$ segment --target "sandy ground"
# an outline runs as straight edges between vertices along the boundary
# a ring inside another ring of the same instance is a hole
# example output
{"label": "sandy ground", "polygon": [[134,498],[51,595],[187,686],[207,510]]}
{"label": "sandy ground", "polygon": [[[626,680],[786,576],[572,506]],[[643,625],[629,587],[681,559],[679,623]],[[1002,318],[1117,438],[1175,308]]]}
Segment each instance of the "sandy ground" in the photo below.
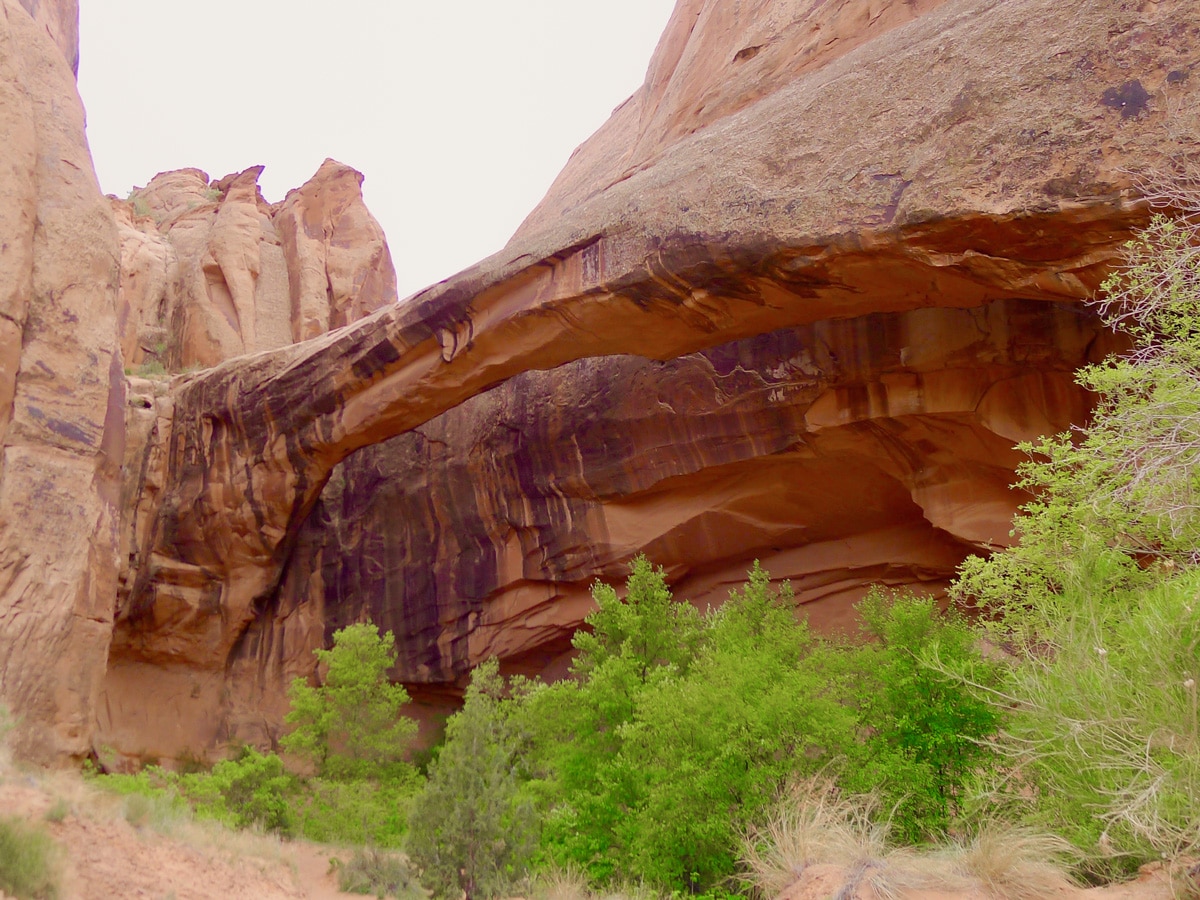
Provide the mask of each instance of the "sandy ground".
{"label": "sandy ground", "polygon": [[[41,823],[62,850],[62,900],[126,900],[131,897],[158,900],[324,900],[354,896],[340,892],[329,870],[330,849],[303,842],[285,842],[259,835],[234,832],[207,824],[187,821],[135,828],[122,815],[121,800],[94,790],[73,773],[23,773],[10,770],[0,778],[0,815],[17,815]],[[57,805],[69,811],[59,822],[46,821],[46,813]]]}
{"label": "sandy ground", "polygon": [[[300,841],[290,842],[184,819],[135,827],[124,818],[123,800],[91,787],[77,773],[25,771],[5,766],[0,759],[0,816],[16,815],[41,824],[62,849],[62,900],[300,900],[328,900],[354,896],[339,891],[328,868],[332,849]],[[1102,900],[1174,900],[1178,896],[1164,870],[1149,869],[1133,883],[1085,890],[1064,884],[1016,883],[990,891],[971,878],[950,886],[943,876],[936,887],[914,883],[912,874],[902,876],[888,870],[888,863],[852,869],[831,865],[809,865],[778,900]],[[878,874],[891,890],[878,891],[870,882]]]}

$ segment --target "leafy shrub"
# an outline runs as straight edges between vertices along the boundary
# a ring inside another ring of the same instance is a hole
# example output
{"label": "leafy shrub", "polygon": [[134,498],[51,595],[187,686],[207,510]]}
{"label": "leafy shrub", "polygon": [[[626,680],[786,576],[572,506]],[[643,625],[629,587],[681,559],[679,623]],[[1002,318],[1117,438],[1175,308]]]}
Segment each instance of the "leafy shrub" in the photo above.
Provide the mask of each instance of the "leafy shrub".
{"label": "leafy shrub", "polygon": [[946,834],[964,785],[980,768],[995,765],[995,755],[984,742],[998,731],[1001,713],[985,692],[998,686],[1002,673],[996,664],[985,661],[978,647],[979,634],[952,609],[942,613],[933,599],[908,595],[891,596],[876,588],[857,606],[865,633],[875,641],[852,652],[854,695],[861,714],[860,726],[870,735],[854,754],[842,780],[851,791],[880,793],[890,811],[894,833],[900,841],[915,843]]}
{"label": "leafy shrub", "polygon": [[1090,426],[1020,447],[1031,457],[1020,469],[1020,486],[1034,495],[1017,516],[1015,547],[988,557],[968,560],[955,587],[957,598],[1003,614],[1005,630],[1034,640],[1038,629],[1070,617],[1069,597],[1085,579],[1090,589],[1108,593],[1126,591],[1156,580],[1155,570],[1145,564],[1156,559],[1171,565],[1189,565],[1200,559],[1200,403],[1200,224],[1156,216],[1147,230],[1126,246],[1126,263],[1105,282],[1101,311],[1107,323],[1128,336],[1130,351],[1082,369],[1076,379],[1099,398]]}
{"label": "leafy shrub", "polygon": [[1115,598],[1077,597],[1077,613],[1043,635],[1043,642],[1014,673],[1010,693],[1018,705],[1006,728],[1005,748],[1013,755],[1012,767],[1023,773],[1025,797],[1010,798],[1032,824],[1060,832],[1083,853],[1085,872],[1100,878],[1130,873],[1150,860],[1194,855],[1200,848],[1200,812],[1194,799],[1200,795],[1200,726],[1197,697],[1200,663],[1200,572],[1190,571],[1158,584]]}
{"label": "leafy shrub", "polygon": [[1001,670],[982,659],[974,629],[958,615],[940,613],[934,600],[875,592],[859,607],[872,644],[851,645],[817,639],[797,619],[790,587],[773,590],[769,575],[755,563],[744,589],[701,619],[686,605],[672,604],[663,573],[642,560],[635,562],[623,601],[610,589],[597,589],[598,612],[587,620],[593,632],[577,636],[576,679],[530,693],[524,710],[534,742],[532,767],[540,776],[529,786],[545,810],[539,860],[563,868],[576,867],[596,884],[631,877],[671,891],[717,891],[736,870],[740,834],[774,802],[785,784],[824,772],[848,792],[878,797],[880,811],[900,838],[911,841],[937,837],[948,830],[967,780],[994,761],[984,741],[998,730],[999,713],[982,694],[996,685]]}
{"label": "leafy shrub", "polygon": [[[1000,615],[994,629],[1023,657],[1000,701],[1015,708],[1000,743],[1010,757],[1011,786],[991,789],[983,801],[1065,835],[1084,856],[1085,873],[1101,878],[1128,873],[1149,859],[1194,854],[1200,847],[1200,819],[1193,801],[1200,787],[1200,738],[1196,733],[1196,684],[1200,667],[1200,622],[1196,618],[1200,527],[1200,223],[1192,219],[1156,218],[1126,249],[1125,265],[1103,285],[1108,297],[1100,306],[1105,321],[1129,338],[1129,351],[1083,370],[1078,381],[1099,394],[1093,421],[1085,428],[1025,447],[1032,459],[1021,470],[1023,486],[1035,495],[1016,520],[1017,544],[1009,550],[965,563],[956,594]],[[1200,207],[1183,197],[1179,205],[1196,213]]]}
{"label": "leafy shrub", "polygon": [[403,759],[416,732],[416,722],[400,715],[400,707],[410,699],[403,686],[390,684],[387,674],[395,659],[394,637],[390,631],[381,636],[375,624],[353,624],[335,633],[332,650],[315,650],[315,656],[328,668],[322,684],[314,687],[297,677],[289,688],[291,707],[284,720],[296,728],[279,742],[284,749],[312,760],[321,775],[345,779],[367,777],[409,777],[410,766]]}
{"label": "leafy shrub", "polygon": [[54,900],[58,895],[58,853],[53,841],[44,831],[15,818],[0,818],[0,890],[22,900]]}
{"label": "leafy shrub", "polygon": [[290,799],[296,831],[307,839],[323,843],[346,845],[368,845],[390,848],[400,848],[407,830],[407,814],[417,782],[389,782],[379,783],[363,780],[348,782],[317,778],[297,782]]}
{"label": "leafy shrub", "polygon": [[420,869],[422,883],[440,897],[456,897],[463,892],[469,900],[502,895],[523,876],[534,839],[533,812],[523,793],[519,761],[521,738],[509,704],[504,701],[505,686],[494,659],[478,666],[467,689],[463,708],[448,720],[446,743],[436,760],[431,764],[427,782],[414,801],[407,845],[413,860]]}
{"label": "leafy shrub", "polygon": [[282,761],[276,754],[262,754],[250,747],[244,747],[237,758],[218,762],[209,773],[183,776],[182,782],[188,795],[196,805],[199,813],[238,828],[256,827],[286,835],[293,833],[294,824],[289,799],[294,779],[284,769]]}
{"label": "leafy shrub", "polygon": [[340,891],[357,894],[369,894],[380,898],[389,897],[422,900],[426,895],[414,878],[407,859],[403,854],[382,852],[372,847],[356,851],[349,861],[337,866],[338,883]]}
{"label": "leafy shrub", "polygon": [[638,766],[621,754],[625,731],[636,716],[638,702],[648,684],[686,672],[702,637],[702,622],[693,607],[672,602],[663,571],[641,556],[632,562],[624,598],[609,586],[598,583],[592,589],[598,609],[584,620],[588,630],[578,630],[572,641],[579,653],[572,667],[576,680],[560,682],[530,695],[524,717],[534,738],[534,766],[544,776],[535,787],[548,811],[543,828],[542,851],[547,860],[562,868],[579,867],[592,881],[607,882],[629,861],[629,812],[640,804]]}
{"label": "leafy shrub", "polygon": [[838,699],[834,651],[811,636],[805,624],[797,623],[790,586],[773,591],[768,574],[756,564],[742,593],[737,591],[705,622],[704,639],[686,673],[670,672],[648,684],[640,697],[632,720],[624,730],[620,759],[629,768],[637,803],[625,811],[621,835],[627,846],[620,866],[627,874],[661,886],[694,892],[716,888],[735,871],[739,836],[747,821],[773,800],[782,782],[813,772],[844,752],[855,733],[855,713]]}

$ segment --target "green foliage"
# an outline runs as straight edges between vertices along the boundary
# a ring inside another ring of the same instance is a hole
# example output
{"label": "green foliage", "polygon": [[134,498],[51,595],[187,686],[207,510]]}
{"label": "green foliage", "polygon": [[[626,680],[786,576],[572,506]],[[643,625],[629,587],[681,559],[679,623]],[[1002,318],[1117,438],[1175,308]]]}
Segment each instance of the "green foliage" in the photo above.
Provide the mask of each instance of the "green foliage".
{"label": "green foliage", "polygon": [[644,684],[656,667],[673,666],[681,671],[685,670],[693,655],[701,635],[700,618],[693,606],[673,602],[661,567],[656,569],[644,555],[632,560],[624,598],[619,597],[614,587],[596,582],[591,595],[599,608],[585,619],[589,631],[578,631],[572,641],[579,653],[572,671],[586,678],[612,658],[625,660],[639,681]]}
{"label": "green foliage", "polygon": [[374,848],[358,849],[349,861],[337,866],[338,884],[340,890],[347,893],[371,895],[379,898],[394,897],[406,900],[422,900],[426,896],[412,875],[407,859],[403,854],[382,852]]}
{"label": "green foliage", "polygon": [[245,747],[236,758],[218,762],[210,772],[183,776],[181,780],[185,791],[196,805],[198,814],[216,819],[236,828],[256,827],[286,835],[293,833],[294,824],[289,797],[294,791],[294,778],[285,771],[281,759],[275,754],[262,754],[250,747]]}
{"label": "green foliage", "polygon": [[44,831],[17,818],[0,818],[0,890],[20,900],[54,900],[58,895],[58,853],[53,841]]}
{"label": "green foliage", "polygon": [[183,760],[190,771],[180,775],[151,765],[137,773],[93,776],[99,786],[126,797],[126,816],[135,824],[161,824],[193,808],[197,815],[237,828],[255,828],[337,844],[399,847],[405,835],[408,804],[421,779],[402,758],[416,725],[409,719],[397,719],[399,706],[408,699],[402,687],[389,684],[385,675],[393,655],[392,635],[380,636],[374,626],[358,625],[337,633],[333,651],[316,651],[329,672],[323,687],[313,689],[298,678],[291,690],[300,702],[286,718],[299,726],[283,743],[315,760],[326,775],[305,779],[289,773],[276,753],[263,754],[249,746],[205,772],[193,756]]}
{"label": "green foliage", "polygon": [[43,817],[45,821],[56,824],[63,822],[71,812],[71,806],[65,799],[60,797],[48,808]]}
{"label": "green foliage", "polygon": [[523,741],[518,719],[512,715],[513,706],[504,700],[505,685],[495,660],[489,660],[474,670],[462,709],[448,720],[445,746],[430,767],[427,783],[414,800],[407,847],[420,870],[422,883],[440,897],[457,897],[461,892],[470,900],[503,895],[524,873],[534,839],[534,814],[524,794],[519,764]]}
{"label": "green foliage", "polygon": [[740,838],[789,784],[821,774],[837,778],[842,790],[878,795],[893,827],[912,841],[945,834],[965,782],[992,761],[983,740],[996,732],[999,713],[978,694],[996,685],[1000,671],[983,660],[973,628],[959,616],[940,613],[933,600],[875,593],[860,608],[873,643],[855,646],[816,639],[797,617],[790,587],[773,590],[769,575],[756,563],[743,590],[732,592],[726,604],[701,619],[685,604],[672,604],[663,573],[641,559],[634,565],[624,601],[609,589],[596,589],[599,610],[587,620],[592,633],[577,637],[576,679],[529,693],[520,710],[533,737],[530,793],[538,797],[544,813],[539,863],[582,872],[594,884],[636,878],[661,889],[693,893],[719,891],[736,869]]}
{"label": "green foliage", "polygon": [[284,749],[310,759],[321,775],[348,780],[367,776],[408,778],[404,756],[416,732],[416,722],[400,715],[400,708],[410,699],[402,685],[391,684],[386,673],[395,660],[394,638],[390,631],[381,636],[374,624],[366,623],[349,626],[335,633],[333,649],[314,651],[318,659],[327,669],[323,683],[315,688],[299,677],[294,680],[288,692],[292,707],[284,719],[295,728],[279,742]]}
{"label": "green foliage", "polygon": [[1078,379],[1100,397],[1090,426],[1025,448],[1033,458],[1021,469],[1022,486],[1034,494],[1016,522],[1017,546],[965,565],[955,593],[1000,615],[994,629],[1023,657],[998,699],[1008,715],[999,745],[1010,757],[1008,784],[991,787],[981,802],[1061,832],[1086,856],[1085,870],[1095,878],[1123,874],[1152,859],[1195,854],[1200,842],[1200,816],[1194,800],[1200,790],[1200,738],[1197,734],[1196,683],[1200,676],[1200,619],[1196,616],[1200,533],[1200,229],[1194,221],[1157,218],[1126,250],[1126,265],[1106,282],[1102,312],[1107,322],[1129,338],[1129,352],[1083,370]]}
{"label": "green foliage", "polygon": [[1098,404],[1089,427],[1020,447],[1032,457],[1020,470],[1019,486],[1034,494],[1016,521],[1017,546],[986,559],[974,558],[964,565],[955,596],[1005,615],[1005,628],[1027,636],[1071,613],[1059,598],[1076,592],[1082,578],[1095,590],[1121,592],[1156,579],[1145,563],[1156,558],[1172,566],[1195,562],[1200,544],[1200,238],[1195,225],[1159,216],[1126,250],[1126,265],[1105,282],[1102,310],[1108,323],[1125,332],[1131,343],[1130,352],[1081,369],[1077,381],[1098,395]]}
{"label": "green foliage", "polygon": [[996,762],[984,741],[997,733],[1001,713],[984,692],[997,687],[1003,674],[996,664],[985,661],[978,647],[978,633],[952,609],[942,614],[933,599],[908,595],[890,596],[876,587],[857,607],[865,634],[874,640],[853,652],[854,688],[861,716],[860,725],[870,736],[852,758],[842,782],[852,791],[879,792],[890,811],[893,835],[909,844],[945,836],[950,826],[958,798],[968,780]]}
{"label": "green foliage", "polygon": [[165,377],[169,374],[163,362],[158,359],[149,359],[126,374],[133,374],[139,377],[148,379]]}
{"label": "green foliage", "polygon": [[579,866],[592,880],[606,881],[630,858],[630,811],[641,802],[639,765],[621,754],[625,731],[635,718],[638,700],[649,685],[687,671],[702,636],[701,618],[692,606],[672,602],[663,571],[641,556],[632,562],[624,598],[609,586],[597,582],[592,591],[598,609],[585,619],[589,631],[579,630],[572,640],[579,653],[572,668],[577,680],[564,681],[530,695],[526,717],[537,747],[534,765],[547,774],[542,784],[536,786],[549,810],[543,829],[542,854],[561,867]]}
{"label": "green foliage", "polygon": [[768,574],[755,564],[743,593],[736,592],[707,620],[702,645],[687,672],[654,681],[639,700],[633,722],[624,730],[622,756],[637,769],[639,803],[627,814],[628,873],[655,884],[692,891],[715,889],[734,872],[739,838],[748,821],[773,799],[782,783],[793,777],[810,774],[844,751],[855,733],[853,711],[838,701],[837,665],[831,650],[813,639],[804,624],[797,623],[791,589],[772,590]]}
{"label": "green foliage", "polygon": [[1031,823],[1059,831],[1085,854],[1087,872],[1098,877],[1129,874],[1150,860],[1194,855],[1200,846],[1200,725],[1196,688],[1200,675],[1200,572],[1193,570],[1122,595],[1085,592],[1074,596],[1076,612],[1042,634],[1043,644],[1014,671],[1010,691],[1019,706],[1006,724],[1006,748],[1012,755],[1012,768],[1023,773],[1023,779],[994,799],[1017,807]]}
{"label": "green foliage", "polygon": [[298,783],[290,799],[296,831],[309,840],[324,843],[353,846],[369,845],[396,849],[402,845],[407,829],[407,811],[418,782],[398,780],[379,782],[360,780],[346,782],[320,778],[311,778]]}

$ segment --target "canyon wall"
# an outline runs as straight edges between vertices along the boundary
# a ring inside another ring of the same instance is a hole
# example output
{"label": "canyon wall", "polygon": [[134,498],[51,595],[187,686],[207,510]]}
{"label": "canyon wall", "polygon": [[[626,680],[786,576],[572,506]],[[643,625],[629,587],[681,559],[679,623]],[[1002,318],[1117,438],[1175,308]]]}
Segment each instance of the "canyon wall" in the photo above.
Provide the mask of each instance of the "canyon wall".
{"label": "canyon wall", "polygon": [[84,135],[84,111],[76,92],[73,68],[77,58],[75,4],[2,0],[0,7],[0,283],[0,681],[0,696],[22,719],[16,749],[30,755],[80,754],[89,750],[95,705],[106,665],[116,594],[120,478],[123,453],[125,386],[116,329],[119,254],[117,234],[107,202],[100,194]]}
{"label": "canyon wall", "polygon": [[1095,321],[1083,307],[1147,213],[1129,176],[1196,149],[1199,14],[1191,3],[1075,0],[1069,12],[1051,0],[717,4],[680,2],[642,88],[576,156],[503,252],[358,324],[294,347],[223,364],[172,388],[173,430],[153,451],[165,460],[120,607],[110,666],[111,701],[154,679],[160,696],[106,706],[101,731],[170,756],[172,740],[272,739],[288,677],[313,670],[309,651],[341,623],[369,616],[400,634],[397,675],[413,685],[448,686],[482,656],[500,654],[511,668],[551,669],[587,608],[586,586],[594,576],[618,577],[627,556],[644,549],[666,565],[682,595],[715,600],[756,555],[796,583],[816,614],[834,625],[869,581],[941,586],[967,551],[1007,541],[1014,441],[1079,420],[1087,406],[1069,372],[1106,348]]}
{"label": "canyon wall", "polygon": [[261,200],[255,168],[214,181],[195,169],[163,174],[122,202],[99,195],[73,76],[78,21],[69,0],[0,0],[0,445],[0,695],[22,718],[19,750],[43,758],[77,756],[105,743],[128,755],[200,752],[234,738],[273,741],[287,679],[312,672],[311,652],[340,624],[369,615],[401,636],[396,675],[431,692],[452,686],[477,659],[497,653],[510,668],[554,672],[596,575],[617,578],[627,557],[643,549],[667,566],[681,596],[715,600],[755,556],[795,582],[814,616],[835,626],[867,582],[941,586],[964,553],[1006,541],[1014,441],[1079,420],[1088,405],[1069,372],[1109,346],[1084,306],[1148,211],[1129,175],[1200,150],[1200,12],[1191,0],[760,0],[680,0],[640,89],[576,155],[506,249],[397,305],[384,237],[361,204],[360,175],[333,162],[278,205]]}
{"label": "canyon wall", "polygon": [[78,62],[78,5],[70,0],[6,0],[0,6],[0,295],[0,699],[17,716],[16,751],[37,759],[78,757],[91,751],[118,599],[129,576],[128,562],[139,506],[156,496],[145,450],[170,431],[172,403],[164,369],[206,366],[232,356],[288,344],[395,302],[395,275],[381,229],[362,204],[360,173],[329,160],[308,183],[271,206],[257,193],[258,168],[214,182],[195,170],[165,174],[124,202],[102,197],[86,142],[83,110],[74,80]]}

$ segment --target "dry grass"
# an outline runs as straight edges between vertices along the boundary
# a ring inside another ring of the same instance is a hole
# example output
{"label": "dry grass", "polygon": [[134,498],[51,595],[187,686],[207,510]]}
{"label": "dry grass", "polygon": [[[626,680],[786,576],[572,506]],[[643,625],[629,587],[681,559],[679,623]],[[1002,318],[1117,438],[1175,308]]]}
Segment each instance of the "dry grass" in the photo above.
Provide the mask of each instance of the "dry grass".
{"label": "dry grass", "polygon": [[860,887],[869,887],[883,897],[893,896],[902,888],[921,880],[919,868],[911,865],[911,853],[889,847],[887,822],[874,816],[879,804],[872,796],[845,796],[825,779],[813,779],[795,785],[787,797],[764,823],[749,830],[742,842],[743,884],[760,897],[772,900],[801,877],[809,865],[829,863],[846,867],[851,878],[842,892],[849,896]]}
{"label": "dry grass", "polygon": [[599,892],[595,892],[589,886],[586,878],[579,870],[555,868],[538,873],[531,886],[530,895],[533,900],[659,900],[660,894],[642,884],[623,883]]}
{"label": "dry grass", "polygon": [[[988,896],[1001,900],[1041,900],[1073,885],[1066,867],[1077,856],[1068,842],[1061,838],[999,823],[983,825],[970,841],[926,852],[889,846],[887,820],[880,821],[875,798],[840,794],[828,781],[813,780],[797,785],[764,823],[748,831],[742,844],[743,885],[763,900],[774,900],[799,880],[810,866],[829,864],[843,869],[842,885],[832,900],[850,900],[861,895],[895,899],[907,891],[929,890],[967,896]],[[545,900],[575,900],[565,896]]]}
{"label": "dry grass", "polygon": [[573,869],[555,868],[538,874],[531,887],[532,900],[590,900],[591,894],[586,878],[579,872]]}
{"label": "dry grass", "polygon": [[963,874],[977,880],[992,896],[1006,900],[1034,900],[1053,895],[1056,891],[1073,885],[1062,862],[1078,857],[1074,848],[1063,838],[1018,827],[991,824],[983,826],[971,841],[955,848],[951,854],[954,867]]}

